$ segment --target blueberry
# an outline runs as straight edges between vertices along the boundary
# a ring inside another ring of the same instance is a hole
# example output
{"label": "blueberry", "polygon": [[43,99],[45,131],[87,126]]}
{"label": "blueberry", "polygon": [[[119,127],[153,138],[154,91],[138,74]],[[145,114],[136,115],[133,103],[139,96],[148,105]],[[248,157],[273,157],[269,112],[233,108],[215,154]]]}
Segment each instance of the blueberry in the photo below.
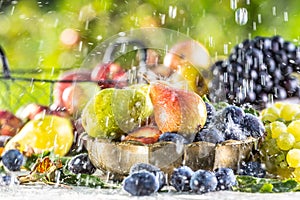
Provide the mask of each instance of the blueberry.
{"label": "blueberry", "polygon": [[218,181],[217,188],[217,190],[231,190],[232,188],[232,186],[236,185],[236,178],[232,169],[230,168],[219,168],[215,170],[215,174]]}
{"label": "blueberry", "polygon": [[246,133],[248,132],[249,134],[249,136],[251,136],[255,138],[258,138],[263,136],[265,132],[265,129],[263,124],[260,120],[260,119],[253,115],[248,113],[246,113],[244,117],[243,123],[242,126],[243,131]]}
{"label": "blueberry", "polygon": [[238,169],[238,174],[243,175],[253,176],[256,177],[261,178],[265,177],[266,173],[265,167],[259,162],[253,161],[249,162],[242,162],[239,171]]}
{"label": "blueberry", "polygon": [[153,165],[146,163],[138,163],[134,165],[130,168],[130,173],[128,174],[131,174],[142,171],[147,171],[153,174],[157,180],[159,185],[159,190],[164,186],[166,182],[166,178],[164,172],[162,171],[157,167]]}
{"label": "blueberry", "polygon": [[246,135],[239,126],[235,125],[230,125],[226,127],[224,131],[225,136],[225,140],[239,140],[239,141],[247,139],[247,136]]}
{"label": "blueberry", "polygon": [[208,127],[208,125],[210,125],[213,121],[214,117],[216,113],[216,109],[215,108],[212,104],[205,102],[206,107],[207,115],[206,123],[205,123],[204,127]]}
{"label": "blueberry", "polygon": [[96,171],[96,167],[92,164],[89,158],[87,153],[82,153],[75,156],[70,160],[68,164],[68,168],[72,173],[77,174],[92,174]]}
{"label": "blueberry", "polygon": [[190,185],[190,181],[192,176],[194,172],[193,171],[190,167],[186,166],[181,166],[183,167],[176,168],[171,175],[171,179],[170,182],[173,187],[178,191],[180,192],[185,191],[189,191],[191,190]]}
{"label": "blueberry", "polygon": [[183,136],[179,134],[170,132],[166,132],[162,134],[161,134],[158,141],[168,141],[173,142],[177,144],[179,143],[183,144],[187,144],[189,143],[187,139]]}
{"label": "blueberry", "polygon": [[228,106],[223,109],[223,114],[222,112],[225,122],[227,123],[231,121],[233,121],[233,123],[237,124],[241,124],[243,120],[245,114],[243,110],[239,107],[237,106],[231,105],[229,106]]}
{"label": "blueberry", "polygon": [[153,173],[146,171],[139,171],[131,174],[123,180],[123,189],[129,193],[134,196],[148,196],[157,192],[159,188],[159,184],[157,179],[156,178]]}
{"label": "blueberry", "polygon": [[10,171],[20,171],[20,169],[23,163],[24,158],[22,153],[18,150],[14,149],[13,149],[6,151],[2,156],[2,162],[5,167]]}
{"label": "blueberry", "polygon": [[218,143],[222,143],[225,139],[224,136],[218,129],[214,128],[208,128],[210,129],[203,128],[196,134],[195,141],[204,141],[216,144]]}
{"label": "blueberry", "polygon": [[205,193],[215,191],[218,183],[217,179],[214,173],[212,172],[200,169],[200,170],[197,171],[192,175],[190,183],[190,186],[193,192],[198,193]]}

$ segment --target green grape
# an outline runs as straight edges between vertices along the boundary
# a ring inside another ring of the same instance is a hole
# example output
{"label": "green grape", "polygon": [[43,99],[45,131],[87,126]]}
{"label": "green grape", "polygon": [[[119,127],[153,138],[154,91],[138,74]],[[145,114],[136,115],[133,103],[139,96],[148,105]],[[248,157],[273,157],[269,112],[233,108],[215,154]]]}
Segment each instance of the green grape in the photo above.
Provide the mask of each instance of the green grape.
{"label": "green grape", "polygon": [[278,118],[276,115],[270,114],[264,114],[266,115],[262,115],[262,120],[264,123],[276,121]]}
{"label": "green grape", "polygon": [[294,121],[293,121],[289,124],[287,128],[287,132],[292,133],[295,138],[295,139],[297,142],[300,141],[300,120],[296,120]]}
{"label": "green grape", "polygon": [[295,170],[293,172],[293,176],[295,177],[296,181],[300,182],[300,167],[299,167],[295,168]]}
{"label": "green grape", "polygon": [[295,137],[292,134],[284,132],[285,133],[281,133],[276,140],[277,144],[278,147],[283,150],[287,150],[291,149],[294,145],[295,141]]}
{"label": "green grape", "polygon": [[293,147],[295,149],[300,149],[300,142],[296,142]]}
{"label": "green grape", "polygon": [[277,102],[273,104],[274,107],[280,110],[283,106],[284,105],[286,104],[283,102]]}
{"label": "green grape", "polygon": [[264,141],[264,142],[261,147],[261,151],[264,155],[268,156],[272,156],[277,154],[281,151],[277,145],[276,143],[276,139],[271,139]]}
{"label": "green grape", "polygon": [[270,107],[269,107],[263,110],[261,114],[264,115],[270,114],[276,116],[278,119],[279,117],[280,111],[276,107],[272,106]]}
{"label": "green grape", "polygon": [[289,166],[295,168],[299,168],[300,166],[300,149],[292,149],[288,151],[286,158],[287,162]]}
{"label": "green grape", "polygon": [[293,120],[300,120],[300,112],[296,114],[295,114],[293,118]]}
{"label": "green grape", "polygon": [[287,103],[283,105],[280,112],[280,117],[284,119],[286,121],[291,121],[295,115],[299,112],[300,112],[299,106],[298,108],[295,104],[289,103]]}
{"label": "green grape", "polygon": [[270,126],[272,138],[278,138],[279,135],[284,132],[287,132],[287,127],[283,122],[277,121],[275,121],[271,123]]}

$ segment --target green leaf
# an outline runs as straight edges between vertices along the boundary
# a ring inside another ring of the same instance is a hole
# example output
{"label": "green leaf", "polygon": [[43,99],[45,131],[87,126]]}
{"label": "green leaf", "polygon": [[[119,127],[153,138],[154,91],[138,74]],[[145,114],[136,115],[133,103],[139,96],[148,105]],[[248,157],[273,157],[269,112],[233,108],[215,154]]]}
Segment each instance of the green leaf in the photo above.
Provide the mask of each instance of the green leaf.
{"label": "green leaf", "polygon": [[96,188],[96,187],[107,188],[108,186],[107,184],[102,181],[100,177],[91,175],[83,174],[65,174],[61,171],[62,172],[60,176],[60,183],[68,185],[77,186],[82,186]]}
{"label": "green leaf", "polygon": [[237,184],[238,185],[233,188],[234,191],[246,192],[257,193],[255,192],[266,193],[274,193],[287,192],[291,192],[300,191],[300,183],[292,179],[282,180],[278,179],[258,178],[250,176],[237,176]]}

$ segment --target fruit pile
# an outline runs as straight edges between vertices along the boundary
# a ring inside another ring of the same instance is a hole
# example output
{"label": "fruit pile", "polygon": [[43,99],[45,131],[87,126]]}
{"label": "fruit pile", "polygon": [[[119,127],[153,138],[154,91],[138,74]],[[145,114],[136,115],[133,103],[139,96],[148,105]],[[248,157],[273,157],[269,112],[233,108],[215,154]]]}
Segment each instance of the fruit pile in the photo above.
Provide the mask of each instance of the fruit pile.
{"label": "fruit pile", "polygon": [[[296,46],[277,36],[272,38],[257,37],[237,45],[227,61],[216,62],[212,67],[214,78],[211,83],[209,99],[203,97],[207,90],[198,69],[192,67],[185,54],[181,57],[175,54],[191,44],[185,42],[173,49],[176,53],[166,55],[163,68],[155,68],[157,63],[152,64],[154,53],[148,54],[146,65],[154,65],[145,75],[148,83],[132,80],[132,71],[126,72],[119,64],[112,62],[97,65],[93,70],[77,70],[68,72],[62,75],[54,88],[55,105],[45,106],[34,103],[21,107],[15,115],[7,111],[0,111],[0,133],[1,163],[6,171],[18,171],[24,169],[31,171],[28,175],[18,177],[18,182],[38,181],[36,174],[43,175],[43,179],[52,183],[54,171],[59,170],[61,181],[68,184],[81,183],[77,175],[88,180],[94,180],[96,184],[85,182],[94,186],[104,184],[93,176],[98,167],[102,171],[106,161],[95,160],[95,153],[102,155],[117,155],[109,159],[117,162],[135,154],[125,154],[131,148],[111,148],[112,153],[101,147],[93,152],[89,149],[74,149],[74,144],[82,133],[87,133],[89,142],[108,144],[114,147],[120,147],[125,144],[131,147],[148,147],[156,150],[156,154],[162,154],[153,161],[157,166],[136,162],[140,157],[135,158],[135,163],[130,163],[129,175],[123,180],[123,189],[134,196],[151,195],[161,190],[166,184],[170,184],[176,191],[202,193],[221,190],[231,190],[237,186],[236,175],[246,175],[262,178],[266,176],[265,166],[269,173],[283,177],[300,179],[300,137],[299,133],[300,123],[300,105],[285,103],[277,103],[265,109],[260,113],[253,109],[251,105],[265,107],[267,102],[265,95],[273,94],[278,100],[299,94],[297,79],[290,74],[298,69],[299,60]],[[172,172],[157,167],[161,160],[165,161],[166,153],[159,143],[167,143],[177,147],[170,150],[179,154],[174,167],[171,162]],[[261,142],[261,149],[258,160],[262,162],[248,162],[249,156],[239,149],[246,149],[249,155],[254,143],[247,148],[249,138]],[[208,169],[189,164],[206,161],[213,166]],[[210,162],[217,162],[217,154],[224,160],[233,160],[228,168],[228,162],[220,162],[217,167]],[[201,56],[208,56],[201,45],[198,49]],[[34,158],[34,166],[28,167],[26,162]],[[43,155],[49,151],[56,159]],[[63,158],[72,154],[76,154],[65,162]],[[208,60],[204,59],[199,65],[206,65]],[[162,81],[156,78],[165,73]],[[223,156],[226,152],[230,156],[237,156],[237,158]],[[146,157],[152,155],[154,151],[149,151]],[[201,160],[212,156],[211,160]],[[171,176],[168,181],[166,173]],[[250,105],[244,105],[247,101]]]}
{"label": "fruit pile", "polygon": [[262,111],[262,118],[266,126],[267,135],[261,146],[262,161],[264,161],[266,165],[267,170],[272,174],[277,175],[282,178],[289,178],[293,177],[300,181],[300,131],[300,118],[299,120],[300,107],[298,104],[288,103],[282,103],[278,102]]}
{"label": "fruit pile", "polygon": [[247,39],[235,46],[228,59],[216,62],[212,67],[213,78],[210,85],[210,97],[212,101],[227,101],[231,104],[241,105],[245,103],[250,103],[257,106],[259,109],[266,107],[266,104],[276,99],[281,100],[294,96],[299,97],[300,90],[298,84],[298,79],[291,74],[294,72],[299,72],[300,60],[299,48],[295,46],[292,42],[286,41],[281,36],[275,36],[273,37],[257,37],[253,39]]}

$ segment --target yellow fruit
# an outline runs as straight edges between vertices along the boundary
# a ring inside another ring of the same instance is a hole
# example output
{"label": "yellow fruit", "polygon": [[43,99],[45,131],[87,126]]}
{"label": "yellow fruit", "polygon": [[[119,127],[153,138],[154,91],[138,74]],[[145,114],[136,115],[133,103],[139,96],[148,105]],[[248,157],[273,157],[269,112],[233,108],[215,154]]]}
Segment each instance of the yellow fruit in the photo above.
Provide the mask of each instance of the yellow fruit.
{"label": "yellow fruit", "polygon": [[293,172],[293,174],[297,182],[300,182],[300,167],[296,168]]}
{"label": "yellow fruit", "polygon": [[286,158],[288,165],[293,168],[299,168],[300,166],[300,149],[292,149],[288,151]]}
{"label": "yellow fruit", "polygon": [[286,132],[287,132],[287,128],[285,124],[282,122],[279,121],[275,121],[271,123],[270,126],[271,131],[272,135],[272,138],[277,138],[281,133]]}
{"label": "yellow fruit", "polygon": [[287,132],[288,132],[294,135],[296,142],[300,141],[300,120],[297,120],[293,121],[289,124],[287,128]]}
{"label": "yellow fruit", "polygon": [[53,115],[46,115],[44,118],[32,120],[25,124],[18,134],[14,136],[11,140],[9,140],[5,147],[5,150],[18,148],[21,151],[27,151],[32,148],[37,153],[45,151],[52,151],[59,156],[63,156],[67,154],[70,149],[72,145],[74,136],[73,133],[73,126],[70,119],[57,116]]}
{"label": "yellow fruit", "polygon": [[285,121],[289,121],[293,120],[294,116],[299,112],[300,112],[299,106],[298,108],[295,104],[289,103],[287,103],[281,106],[280,117],[284,119]]}

